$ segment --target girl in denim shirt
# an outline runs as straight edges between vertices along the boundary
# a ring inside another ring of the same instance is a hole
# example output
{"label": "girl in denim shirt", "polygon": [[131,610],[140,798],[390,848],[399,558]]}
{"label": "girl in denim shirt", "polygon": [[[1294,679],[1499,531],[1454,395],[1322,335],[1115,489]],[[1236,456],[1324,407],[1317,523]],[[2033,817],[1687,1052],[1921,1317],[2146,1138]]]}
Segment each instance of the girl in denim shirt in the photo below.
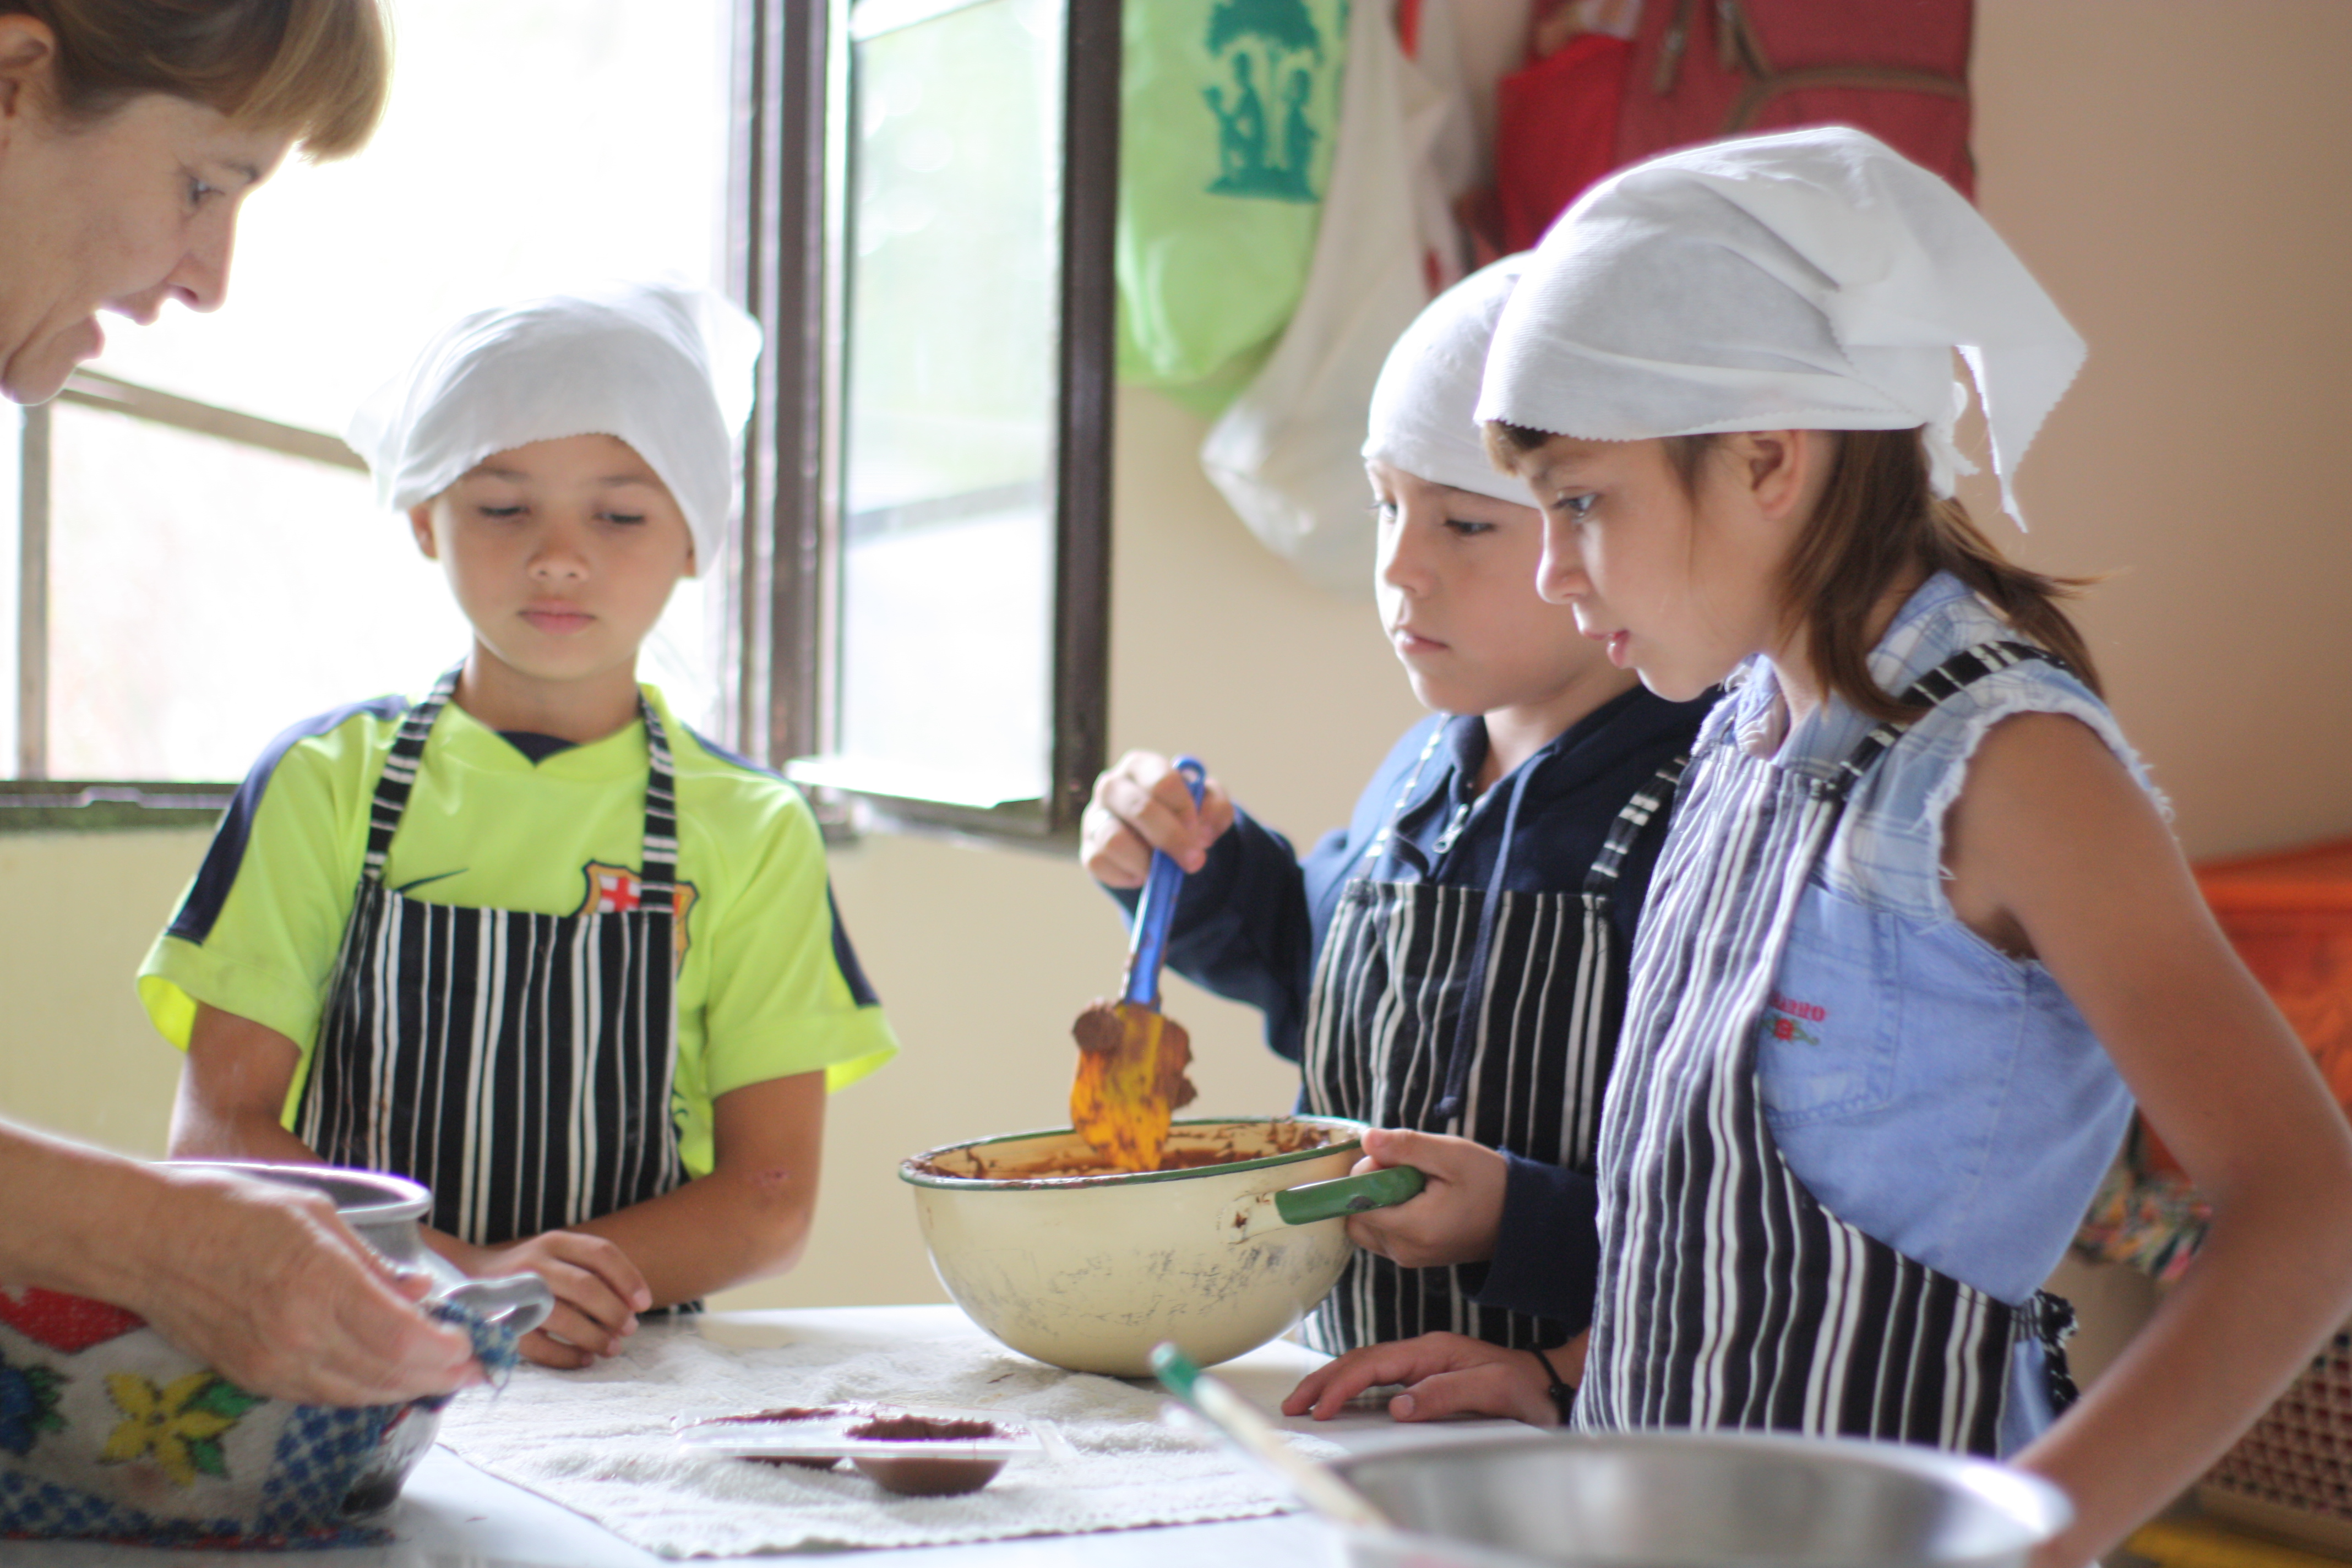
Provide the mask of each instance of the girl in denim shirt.
{"label": "girl in denim shirt", "polygon": [[[1689,149],[1625,171],[1582,197],[1545,238],[1497,328],[1478,408],[1492,451],[1528,481],[1548,521],[1538,589],[1664,697],[1730,686],[1701,732],[1647,903],[1599,1153],[1602,1275],[1574,1419],[1580,1428],[1757,1428],[1893,1439],[2011,1457],[2072,1496],[2076,1521],[2036,1558],[2042,1568],[2085,1562],[2179,1492],[2265,1407],[2352,1305],[2352,1139],[2303,1048],[2213,926],[2060,600],[2078,587],[2009,563],[1954,501],[1957,349],[1978,383],[2005,504],[2016,462],[2080,364],[2082,343],[2008,247],[1950,187],[1861,132],[1831,127]],[[2137,1101],[2214,1205],[2206,1248],[2134,1344],[2079,1402],[2063,1373],[2066,1308],[2042,1292]],[[1371,1383],[1406,1383],[1392,1410],[1412,1419],[1464,1408],[1541,1415],[1544,1376],[1529,1359],[1434,1335],[1342,1358],[1301,1385],[1290,1408],[1325,1413]]]}

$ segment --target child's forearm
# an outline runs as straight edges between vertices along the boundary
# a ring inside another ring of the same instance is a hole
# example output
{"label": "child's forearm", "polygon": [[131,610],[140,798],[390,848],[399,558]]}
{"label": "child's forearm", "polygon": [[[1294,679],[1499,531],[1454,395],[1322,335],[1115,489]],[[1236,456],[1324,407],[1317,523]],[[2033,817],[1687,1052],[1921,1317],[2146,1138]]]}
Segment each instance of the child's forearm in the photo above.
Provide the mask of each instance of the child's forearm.
{"label": "child's forearm", "polygon": [[696,1179],[666,1194],[599,1217],[572,1227],[614,1241],[641,1270],[656,1307],[668,1306],[788,1270],[801,1257],[812,1226],[816,1184],[813,1167],[803,1178],[796,1172],[779,1171],[767,1182],[722,1171]]}
{"label": "child's forearm", "polygon": [[816,1071],[750,1084],[719,1096],[713,1104],[714,1171],[665,1194],[573,1227],[614,1242],[641,1272],[656,1306],[670,1305],[783,1271],[796,1262],[807,1240],[817,1194],[822,1152],[825,1074]]}
{"label": "child's forearm", "polygon": [[[2231,1207],[2221,1207],[2197,1261],[2142,1331],[2064,1418],[2016,1458],[2065,1489],[2078,1510],[2074,1526],[2035,1559],[2034,1568],[2079,1568],[2167,1505],[2197,1479],[2306,1363],[2313,1348],[2347,1312],[2346,1279],[2352,1277],[2352,1192],[2336,1183],[2331,1190],[2282,1191]],[[2297,1260],[2290,1269],[2278,1267],[2281,1257]]]}

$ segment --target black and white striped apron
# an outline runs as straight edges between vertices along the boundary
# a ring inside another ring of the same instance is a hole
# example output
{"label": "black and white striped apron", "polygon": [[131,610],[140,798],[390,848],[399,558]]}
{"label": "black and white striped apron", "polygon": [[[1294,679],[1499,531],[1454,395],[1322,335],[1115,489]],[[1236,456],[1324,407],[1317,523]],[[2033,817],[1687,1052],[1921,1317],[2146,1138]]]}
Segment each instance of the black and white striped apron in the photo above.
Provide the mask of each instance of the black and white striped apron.
{"label": "black and white striped apron", "polygon": [[[1346,883],[1319,957],[1308,1012],[1303,1065],[1308,1110],[1387,1127],[1452,1134],[1581,1172],[1590,1170],[1624,995],[1626,965],[1611,916],[1620,867],[1672,795],[1679,758],[1644,784],[1621,808],[1578,894],[1507,891],[1500,886],[1519,802],[1513,787],[1491,887],[1486,889],[1381,878],[1383,851],[1445,729],[1441,723],[1413,769],[1386,825],[1367,847],[1368,874]],[[1470,1301],[1458,1268],[1409,1268],[1360,1248],[1305,1328],[1308,1343],[1330,1352],[1444,1329],[1514,1347],[1557,1345],[1568,1336],[1564,1324]]]}
{"label": "black and white striped apron", "polygon": [[[1785,770],[1723,739],[1695,761],[1645,905],[1630,1009],[1601,1135],[1601,1279],[1576,1426],[1589,1431],[1653,1427],[1763,1429],[1906,1441],[1985,1455],[1996,1454],[2016,1342],[2030,1335],[2045,1342],[2055,1403],[2072,1398],[2058,1341],[2072,1324],[2065,1304],[2043,1293],[2013,1307],[1905,1256],[1827,1211],[1788,1167],[1759,1103],[1757,1072],[1767,998],[1810,874],[1831,838],[1852,789],[1907,727],[1881,723],[1827,780]],[[1991,643],[1958,654],[1907,689],[1906,701],[1936,703],[1994,670],[2045,654],[2020,644]]]}
{"label": "black and white striped apron", "polygon": [[672,762],[657,716],[639,699],[649,753],[639,898],[635,909],[559,916],[421,902],[383,885],[384,860],[421,766],[427,738],[460,673],[454,668],[402,721],[374,795],[367,850],[301,1105],[298,1134],[328,1163],[394,1172],[426,1184],[434,1194],[430,1225],[474,1245],[495,1246],[585,1220],[667,1193],[684,1182],[671,1111],[676,1037],[672,991],[677,829]]}

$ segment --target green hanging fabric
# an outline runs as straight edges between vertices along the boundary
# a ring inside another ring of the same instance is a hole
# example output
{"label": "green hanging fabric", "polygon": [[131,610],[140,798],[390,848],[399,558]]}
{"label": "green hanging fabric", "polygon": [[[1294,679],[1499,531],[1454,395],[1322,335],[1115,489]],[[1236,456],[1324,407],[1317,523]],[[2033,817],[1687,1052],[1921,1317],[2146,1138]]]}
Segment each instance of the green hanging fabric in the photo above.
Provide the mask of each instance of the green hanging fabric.
{"label": "green hanging fabric", "polygon": [[1122,384],[1161,387],[1203,413],[1215,413],[1242,390],[1270,353],[1303,292],[1332,163],[1349,0],[1128,0],[1124,6],[1121,174],[1116,247],[1118,311],[1118,373]]}

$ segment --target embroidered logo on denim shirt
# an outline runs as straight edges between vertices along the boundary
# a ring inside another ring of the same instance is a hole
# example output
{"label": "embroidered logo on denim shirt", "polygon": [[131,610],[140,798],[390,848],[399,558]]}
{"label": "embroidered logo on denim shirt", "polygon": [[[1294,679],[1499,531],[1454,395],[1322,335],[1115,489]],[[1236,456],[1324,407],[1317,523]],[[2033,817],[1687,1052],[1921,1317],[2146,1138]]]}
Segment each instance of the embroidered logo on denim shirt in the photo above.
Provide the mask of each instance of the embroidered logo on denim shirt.
{"label": "embroidered logo on denim shirt", "polygon": [[1824,1024],[1829,1015],[1828,1009],[1819,1005],[1796,1000],[1775,991],[1769,995],[1766,1027],[1770,1037],[1776,1040],[1803,1044],[1819,1044],[1821,1038],[1806,1027],[1807,1024]]}

